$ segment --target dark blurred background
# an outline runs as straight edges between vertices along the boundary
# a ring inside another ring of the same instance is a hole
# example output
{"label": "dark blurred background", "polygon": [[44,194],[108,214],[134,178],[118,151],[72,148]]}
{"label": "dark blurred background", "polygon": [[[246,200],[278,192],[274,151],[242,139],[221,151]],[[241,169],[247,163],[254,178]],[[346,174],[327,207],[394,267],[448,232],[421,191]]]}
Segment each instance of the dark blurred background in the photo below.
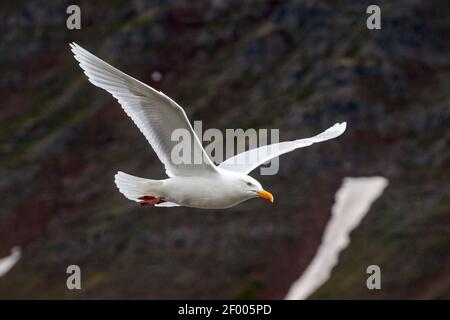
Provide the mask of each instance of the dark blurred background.
{"label": "dark blurred background", "polygon": [[[450,298],[450,142],[450,81],[449,2],[408,0],[388,1],[224,1],[81,1],[82,30],[66,29],[66,9],[73,1],[3,1],[0,5],[0,195],[0,258],[9,254],[10,247],[21,245],[23,257],[9,273],[0,278],[0,298],[283,298],[292,282],[300,275],[316,251],[342,177],[382,175],[391,181],[388,187],[355,232],[331,278],[312,298],[356,298],[373,299]],[[276,196],[274,206],[255,199],[228,210],[201,210],[185,208],[141,208],[124,198],[115,187],[112,176],[119,170],[150,178],[164,178],[164,169],[142,135],[110,95],[89,83],[74,59],[68,45],[72,40],[125,72],[166,93],[184,107],[191,121],[203,119],[203,128],[280,128],[280,140],[312,136],[337,122],[348,121],[347,132],[339,138],[282,156],[278,175],[260,177],[258,170],[252,173]],[[373,263],[382,267],[382,291],[366,289],[366,268]],[[82,291],[66,289],[66,268],[75,263],[82,269]],[[382,30],[366,29],[366,7],[372,3],[381,6]]]}

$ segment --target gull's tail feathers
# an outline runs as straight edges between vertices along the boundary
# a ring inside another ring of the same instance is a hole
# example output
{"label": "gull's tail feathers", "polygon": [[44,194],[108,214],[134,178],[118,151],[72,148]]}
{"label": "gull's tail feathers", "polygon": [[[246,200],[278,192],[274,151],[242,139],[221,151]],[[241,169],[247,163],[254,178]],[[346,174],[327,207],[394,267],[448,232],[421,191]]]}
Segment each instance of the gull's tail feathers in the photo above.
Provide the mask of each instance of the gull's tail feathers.
{"label": "gull's tail feathers", "polygon": [[[120,192],[128,199],[133,201],[140,202],[139,197],[146,196],[161,196],[161,187],[163,182],[159,180],[154,180],[138,177],[119,171],[115,176],[115,183]],[[154,205],[160,207],[171,207],[178,206],[180,205],[170,202],[162,202],[162,203]]]}
{"label": "gull's tail feathers", "polygon": [[161,196],[161,191],[162,181],[149,179],[138,177],[119,171],[115,176],[115,183],[120,192],[127,198],[130,200],[138,202],[141,201],[137,198],[144,196]]}

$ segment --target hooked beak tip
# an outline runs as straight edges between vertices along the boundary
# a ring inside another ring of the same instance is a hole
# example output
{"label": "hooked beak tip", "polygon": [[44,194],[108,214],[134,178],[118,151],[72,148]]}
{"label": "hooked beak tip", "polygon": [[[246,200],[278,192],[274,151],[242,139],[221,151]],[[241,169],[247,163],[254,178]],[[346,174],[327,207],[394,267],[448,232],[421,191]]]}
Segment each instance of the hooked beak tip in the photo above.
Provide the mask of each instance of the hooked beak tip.
{"label": "hooked beak tip", "polygon": [[267,201],[271,202],[272,203],[274,202],[274,198],[272,194],[271,193],[264,190],[263,191],[257,192],[258,196],[262,198]]}

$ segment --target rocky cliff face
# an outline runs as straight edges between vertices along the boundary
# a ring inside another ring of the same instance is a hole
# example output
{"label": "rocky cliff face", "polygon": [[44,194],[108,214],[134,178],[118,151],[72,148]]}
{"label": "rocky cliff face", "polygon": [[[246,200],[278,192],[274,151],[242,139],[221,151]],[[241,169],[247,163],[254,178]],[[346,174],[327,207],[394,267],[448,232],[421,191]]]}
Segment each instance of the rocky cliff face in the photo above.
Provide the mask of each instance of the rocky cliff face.
{"label": "rocky cliff face", "polygon": [[[354,235],[351,243],[329,281],[313,298],[450,298],[449,103],[449,7],[447,1],[378,1],[382,11],[382,30],[369,31],[366,27],[368,1],[216,1],[120,1],[98,4],[82,0],[82,30],[69,32],[65,26],[67,3],[39,1],[3,4],[0,13],[0,95],[2,103],[0,120],[0,257],[8,254],[10,248],[18,244],[24,248],[22,261],[0,281],[0,298],[282,298],[314,254],[330,212],[334,194],[344,176],[383,175],[391,182]],[[141,208],[123,198],[114,187],[113,176],[117,170],[147,177],[163,178],[163,168],[145,140],[112,97],[89,83],[71,55],[68,44],[72,40],[128,73],[169,95],[184,107],[191,121],[203,119],[203,128],[280,128],[280,140],[310,136],[337,122],[348,121],[348,131],[338,139],[282,156],[279,175],[259,177],[257,171],[253,173],[276,197],[274,206],[255,200],[228,210],[208,212],[185,208]],[[72,263],[81,266],[83,291],[67,291],[65,269]],[[367,265],[378,264],[382,271],[382,290],[374,292],[365,287]],[[158,82],[151,75],[156,71],[162,76]]]}

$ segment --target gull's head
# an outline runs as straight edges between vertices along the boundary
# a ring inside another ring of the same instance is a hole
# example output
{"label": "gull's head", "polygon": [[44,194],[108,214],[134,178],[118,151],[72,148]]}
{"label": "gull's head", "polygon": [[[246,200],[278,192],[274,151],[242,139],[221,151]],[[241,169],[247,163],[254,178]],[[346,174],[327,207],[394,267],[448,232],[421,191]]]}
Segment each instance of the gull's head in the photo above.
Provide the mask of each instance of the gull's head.
{"label": "gull's head", "polygon": [[249,198],[259,197],[263,199],[272,203],[274,202],[274,198],[272,194],[268,191],[264,190],[260,183],[255,179],[247,175],[240,175],[237,180],[237,182],[242,193],[243,193]]}

